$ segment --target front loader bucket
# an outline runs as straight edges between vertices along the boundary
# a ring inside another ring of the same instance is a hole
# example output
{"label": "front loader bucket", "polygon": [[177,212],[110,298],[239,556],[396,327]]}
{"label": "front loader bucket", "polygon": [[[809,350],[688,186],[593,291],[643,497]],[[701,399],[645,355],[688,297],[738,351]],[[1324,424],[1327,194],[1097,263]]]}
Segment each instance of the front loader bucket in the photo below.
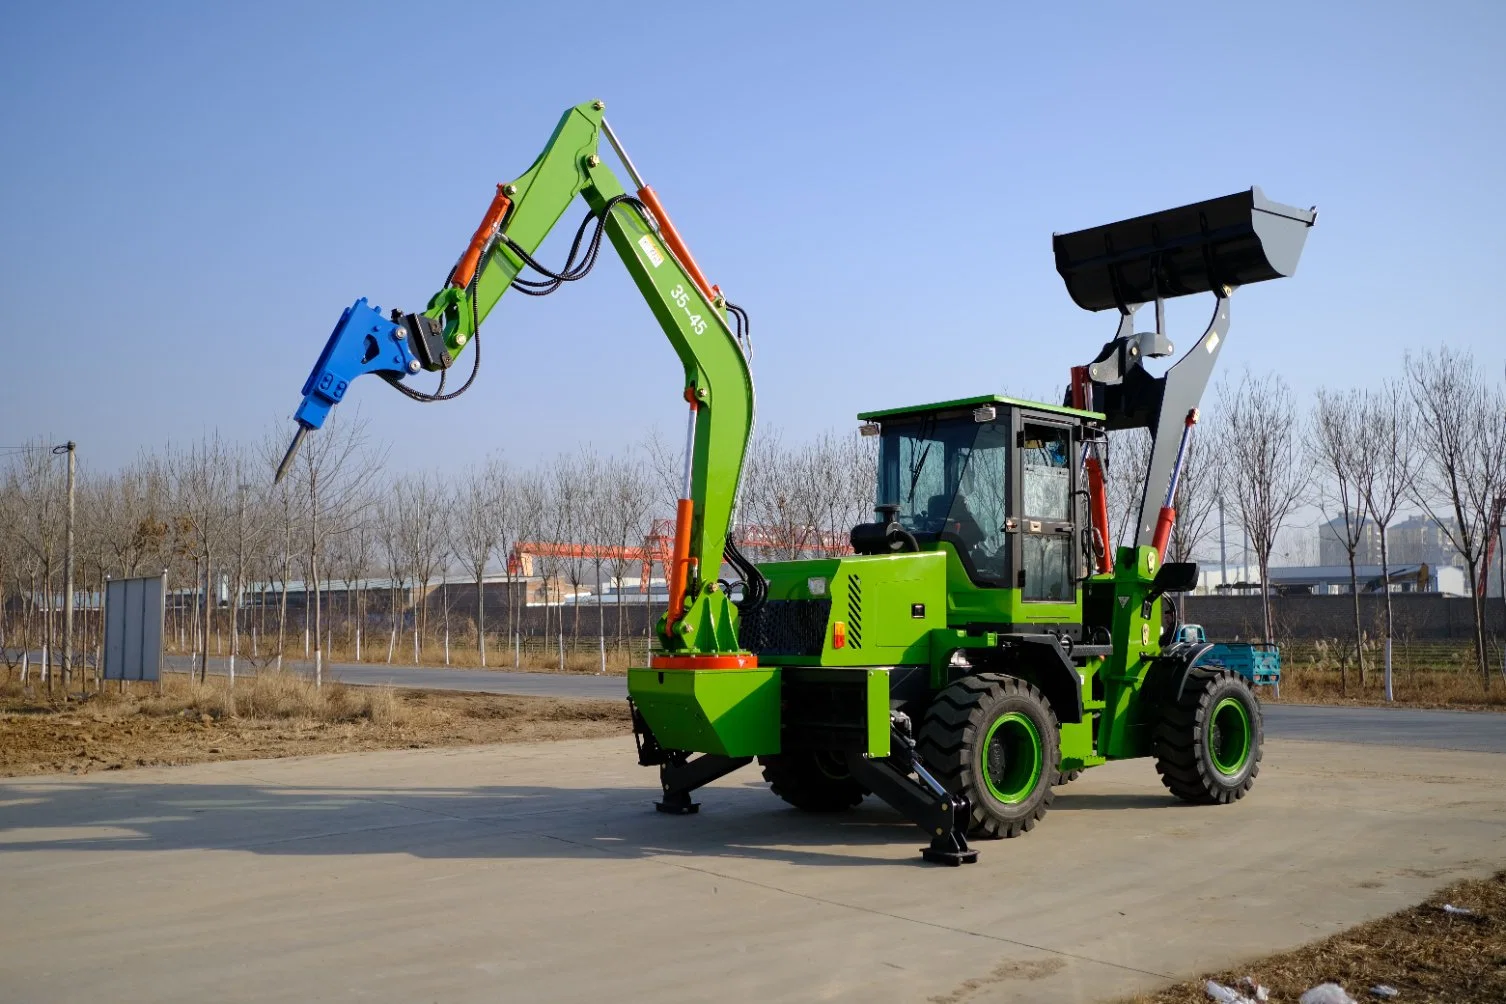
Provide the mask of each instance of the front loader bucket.
{"label": "front loader bucket", "polygon": [[1209,291],[1221,286],[1233,287],[1293,275],[1309,229],[1316,221],[1316,212],[1268,201],[1257,186],[1247,191],[1089,229],[1053,236],[1056,265],[1073,301],[1091,312]]}

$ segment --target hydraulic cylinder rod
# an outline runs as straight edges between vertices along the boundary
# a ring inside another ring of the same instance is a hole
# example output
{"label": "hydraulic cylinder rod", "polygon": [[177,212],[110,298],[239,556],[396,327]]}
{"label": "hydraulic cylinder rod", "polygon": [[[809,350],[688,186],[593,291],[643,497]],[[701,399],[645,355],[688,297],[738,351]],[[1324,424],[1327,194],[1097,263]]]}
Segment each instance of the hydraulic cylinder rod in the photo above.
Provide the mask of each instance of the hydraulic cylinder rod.
{"label": "hydraulic cylinder rod", "polygon": [[1165,499],[1160,511],[1153,539],[1153,545],[1164,562],[1170,535],[1174,525],[1176,514],[1174,503],[1179,480],[1184,464],[1186,451],[1193,429],[1199,418],[1198,408],[1192,408],[1187,414]]}
{"label": "hydraulic cylinder rod", "polygon": [[603,119],[601,123],[602,130],[636,187],[639,200],[649,209],[657,221],[663,240],[699,288],[709,299],[714,300],[717,295],[678,233],[654,190],[646,184],[607,121]]}
{"label": "hydraulic cylinder rod", "polygon": [[692,497],[692,465],[698,406],[693,393],[687,389],[686,396],[689,406],[681,496],[677,501],[675,531],[669,576],[669,591],[668,614],[665,620],[665,634],[672,632],[685,611],[685,597],[689,581],[692,561],[690,554],[692,521],[694,516],[694,503]]}

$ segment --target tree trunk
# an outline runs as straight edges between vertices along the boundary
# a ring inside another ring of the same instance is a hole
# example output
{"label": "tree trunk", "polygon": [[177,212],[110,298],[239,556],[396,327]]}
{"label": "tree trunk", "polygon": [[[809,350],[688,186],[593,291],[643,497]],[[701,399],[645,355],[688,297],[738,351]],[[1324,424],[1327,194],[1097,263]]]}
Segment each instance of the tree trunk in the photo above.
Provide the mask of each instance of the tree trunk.
{"label": "tree trunk", "polygon": [[[310,568],[313,590],[314,677],[316,689],[322,688],[322,656],[323,652],[321,628],[321,609],[319,585],[317,519],[318,510],[317,481],[317,470],[311,463],[310,468]],[[305,618],[305,635],[307,647],[307,618]],[[307,598],[308,588],[305,592]]]}
{"label": "tree trunk", "polygon": [[1394,629],[1392,599],[1389,583],[1389,569],[1385,526],[1380,528],[1380,550],[1384,596],[1384,615],[1385,631],[1384,654],[1384,681],[1385,698],[1388,703],[1393,700],[1393,671],[1392,652]]}
{"label": "tree trunk", "polygon": [[480,667],[484,669],[487,665],[485,622],[485,610],[483,576],[483,568],[478,568],[476,580],[477,592],[477,614],[478,652]]}
{"label": "tree trunk", "polygon": [[[1482,677],[1482,682],[1485,692],[1489,692],[1491,675],[1488,655],[1486,650],[1484,626],[1485,610],[1485,600],[1481,590],[1477,588],[1479,579],[1474,579],[1471,589],[1475,623],[1475,639],[1478,662]],[[1477,573],[1477,569],[1471,569],[1472,577]]]}
{"label": "tree trunk", "polygon": [[1270,645],[1273,641],[1272,620],[1271,616],[1268,565],[1269,556],[1263,552],[1259,559],[1260,586],[1262,603],[1263,633],[1265,643]]}
{"label": "tree trunk", "polygon": [[288,589],[292,563],[291,552],[292,528],[290,519],[286,522],[280,590],[277,642],[276,667],[279,672],[283,669],[283,662],[288,601]]}
{"label": "tree trunk", "polygon": [[1358,590],[1356,566],[1356,553],[1352,548],[1348,554],[1353,605],[1357,661],[1359,671],[1360,685],[1362,694],[1367,684],[1367,679],[1363,648],[1363,632],[1361,618],[1360,596]]}
{"label": "tree trunk", "polygon": [[204,564],[204,603],[202,629],[202,655],[200,665],[200,683],[207,682],[207,662],[209,654],[209,640],[212,624],[212,613],[214,606],[214,598],[212,590],[212,581],[213,569],[211,549],[206,546]]}

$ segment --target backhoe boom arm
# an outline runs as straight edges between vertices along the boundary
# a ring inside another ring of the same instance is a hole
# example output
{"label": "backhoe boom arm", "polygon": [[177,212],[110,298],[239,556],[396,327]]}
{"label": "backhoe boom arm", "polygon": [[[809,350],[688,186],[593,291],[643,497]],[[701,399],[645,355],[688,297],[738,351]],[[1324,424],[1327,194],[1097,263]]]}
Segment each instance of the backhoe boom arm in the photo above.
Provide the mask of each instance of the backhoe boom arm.
{"label": "backhoe boom arm", "polygon": [[[650,188],[643,184],[604,121],[602,102],[578,104],[564,114],[542,153],[521,176],[500,186],[474,235],[444,283],[421,313],[384,316],[362,298],[343,313],[302,390],[304,398],[295,415],[299,430],[277,474],[283,476],[304,433],[320,427],[356,377],[373,372],[421,401],[452,396],[409,389],[404,382],[420,371],[446,371],[476,338],[481,326],[509,289],[542,296],[586,274],[594,263],[602,236],[611,242],[677,354],[684,369],[684,395],[691,411],[686,491],[676,535],[682,542],[669,577],[680,593],[661,627],[662,646],[669,652],[691,656],[738,656],[735,609],[717,581],[753,419],[753,387],[745,348],[728,324],[727,305],[717,289],[707,284]],[[579,194],[592,212],[578,232],[566,266],[556,273],[540,265],[533,256]],[[637,196],[629,195],[598,153],[599,139],[607,134],[637,184]],[[572,398],[586,397],[569,379],[560,382]],[[538,270],[541,278],[524,278],[526,270]]]}

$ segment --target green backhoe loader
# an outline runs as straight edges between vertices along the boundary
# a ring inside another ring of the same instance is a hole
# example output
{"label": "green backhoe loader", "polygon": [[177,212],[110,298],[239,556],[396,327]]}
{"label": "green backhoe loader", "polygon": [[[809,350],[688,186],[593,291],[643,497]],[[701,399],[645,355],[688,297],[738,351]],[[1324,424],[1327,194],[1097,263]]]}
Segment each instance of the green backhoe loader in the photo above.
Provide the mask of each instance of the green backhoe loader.
{"label": "green backhoe loader", "polygon": [[[1054,788],[1106,761],[1149,756],[1173,795],[1194,803],[1226,804],[1248,793],[1260,768],[1262,737],[1260,703],[1238,674],[1196,666],[1203,646],[1179,641],[1167,596],[1195,586],[1197,566],[1164,561],[1176,483],[1201,396],[1228,332],[1230,295],[1240,286],[1293,274],[1316,213],[1267,201],[1258,188],[1054,238],[1056,266],[1074,302],[1089,311],[1118,311],[1118,331],[1089,364],[1075,367],[1061,405],[991,394],[863,413],[862,432],[878,440],[875,520],[851,528],[851,555],[755,564],[738,550],[729,534],[755,411],[745,313],[710,284],[605,119],[601,101],[567,110],[544,151],[526,173],[499,188],[470,244],[424,311],[386,315],[360,300],[344,312],[306,383],[284,471],[304,433],[319,426],[356,376],[374,372],[419,401],[455,396],[411,387],[412,375],[450,369],[506,290],[544,296],[590,272],[604,235],[618,253],[683,363],[688,410],[683,484],[668,575],[671,596],[648,665],[627,673],[639,763],[659,768],[662,812],[691,815],[697,788],[757,760],[774,793],[802,811],[841,811],[875,794],[926,832],[925,859],[955,865],[977,859],[969,838],[1017,836],[1033,828],[1051,805]],[[1145,427],[1154,438],[1131,545],[1113,547],[1105,499],[1103,453],[1109,431]],[[1207,329],[1162,377],[1149,374],[1143,361],[1174,354],[1163,316],[1165,299],[1205,293],[1215,300]],[[577,194],[589,206],[564,267],[554,272],[533,256]],[[631,196],[600,156],[604,137],[635,185]],[[1135,332],[1135,313],[1154,303],[1155,330]]]}

